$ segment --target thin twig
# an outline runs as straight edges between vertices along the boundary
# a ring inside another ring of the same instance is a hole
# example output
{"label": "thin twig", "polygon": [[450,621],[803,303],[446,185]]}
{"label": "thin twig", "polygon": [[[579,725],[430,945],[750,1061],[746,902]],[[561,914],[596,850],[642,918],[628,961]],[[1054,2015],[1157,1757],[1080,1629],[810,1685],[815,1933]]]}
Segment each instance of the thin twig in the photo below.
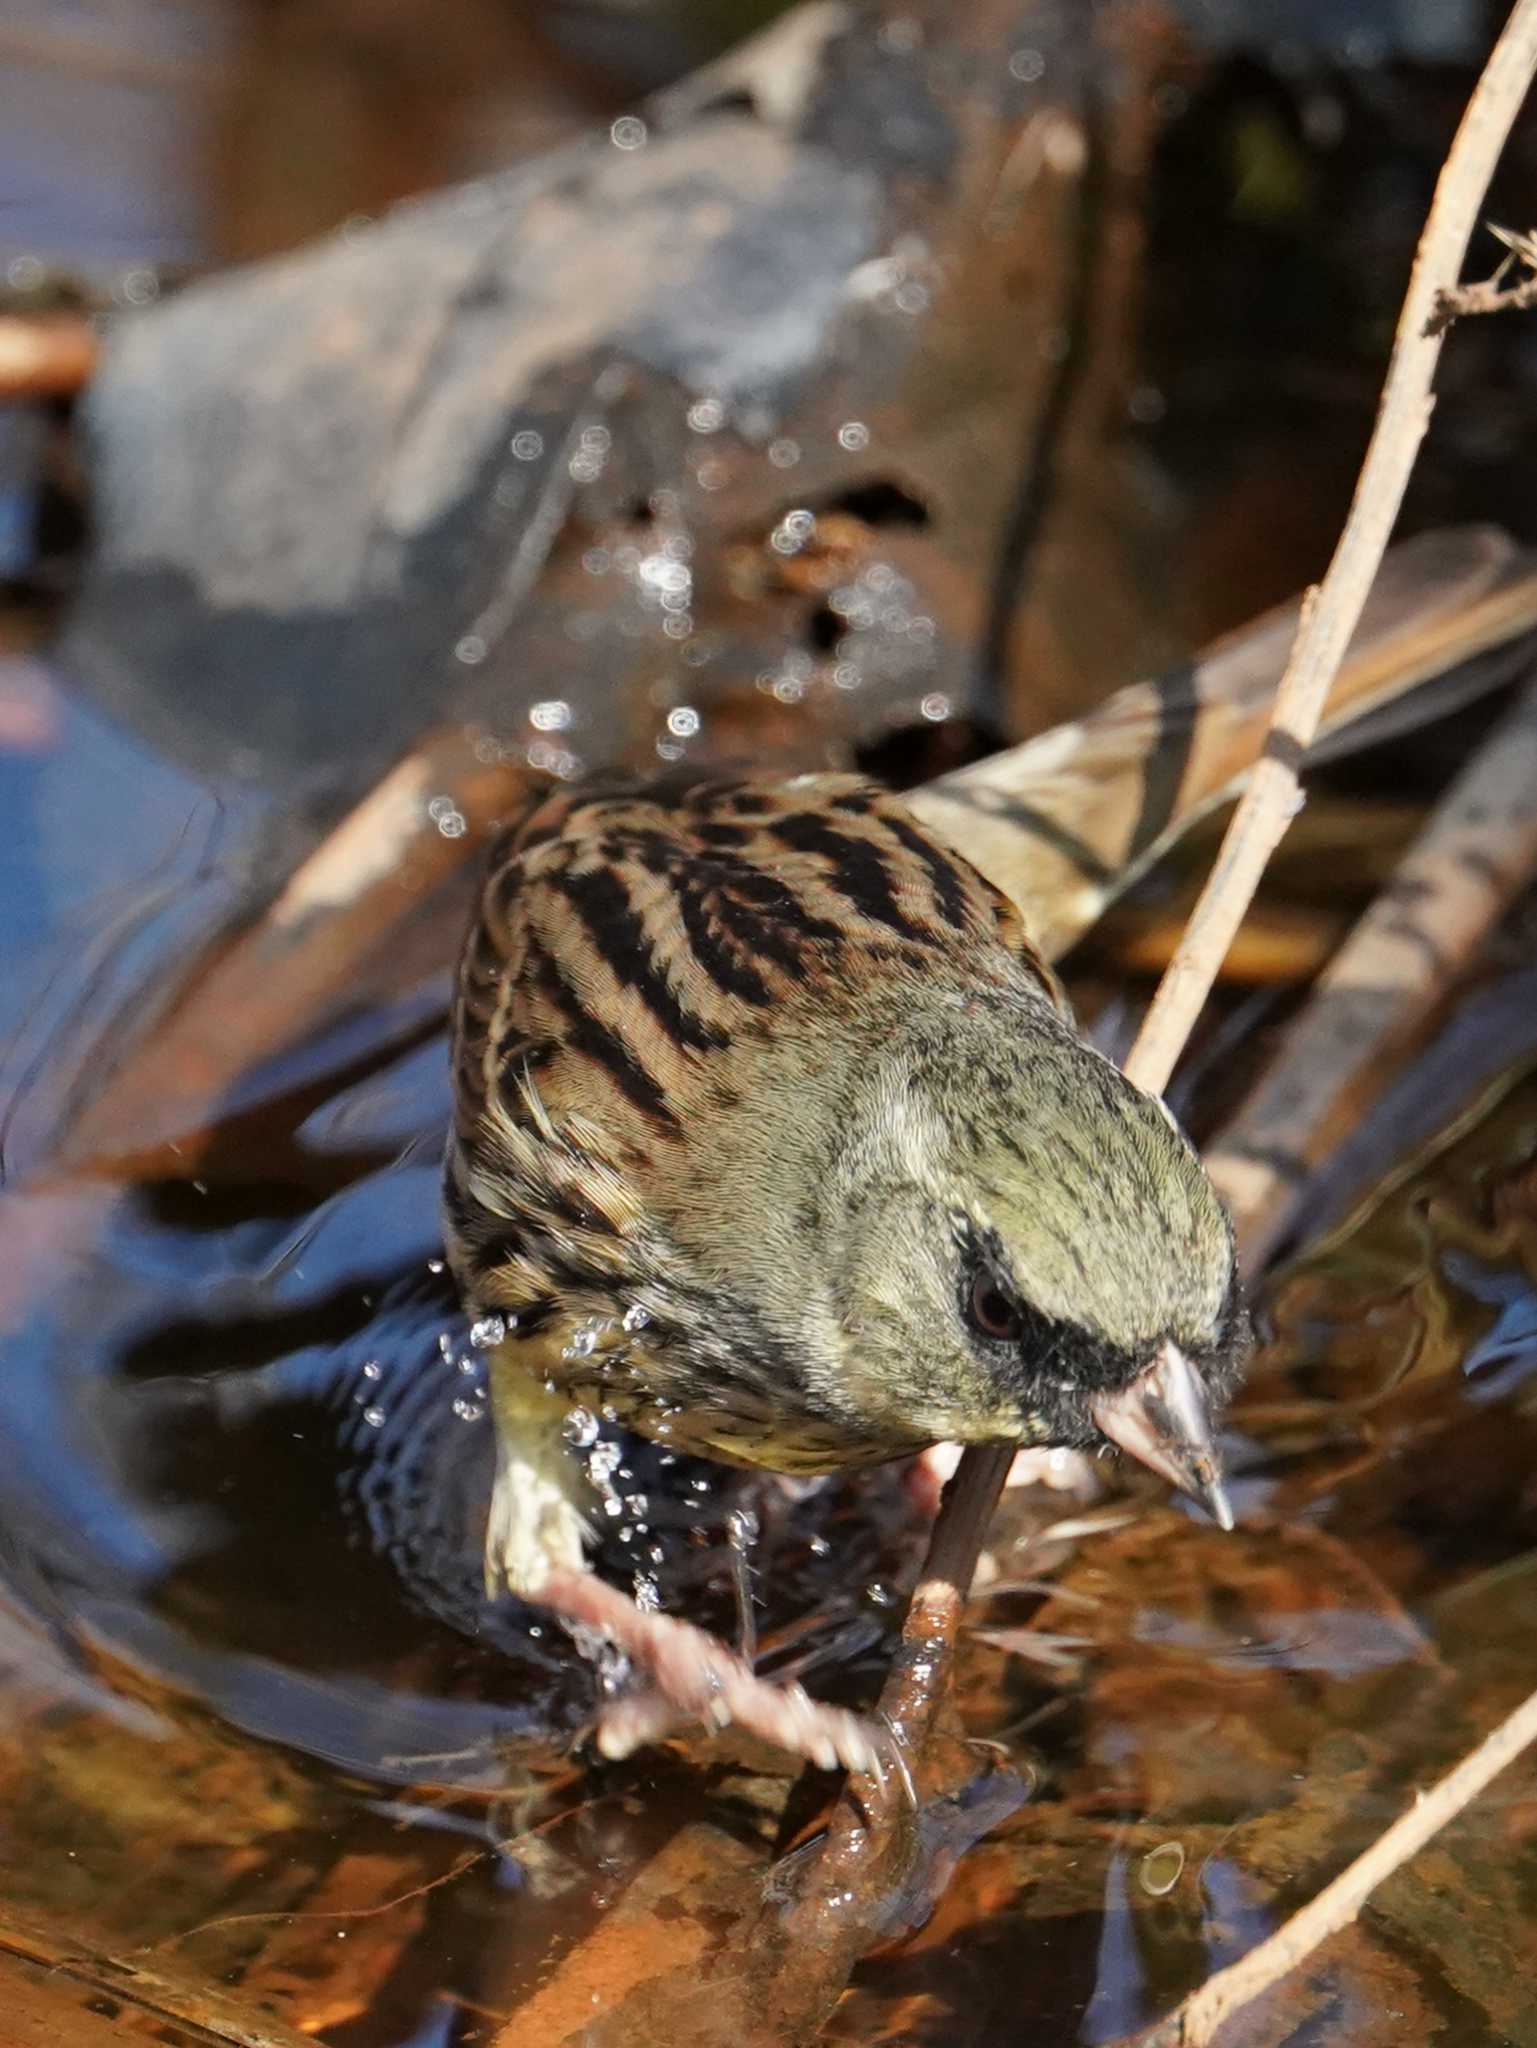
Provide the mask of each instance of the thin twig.
{"label": "thin twig", "polygon": [[1162,1093],[1273,851],[1297,808],[1299,759],[1310,741],[1387,545],[1432,408],[1431,387],[1444,336],[1433,327],[1438,295],[1455,283],[1493,171],[1537,65],[1537,0],[1518,0],[1475,89],[1442,171],[1411,273],[1375,427],[1339,544],[1322,584],[1312,595],[1279,688],[1266,748],[1237,810],[1174,961],[1161,983],[1125,1069],[1139,1087]]}
{"label": "thin twig", "polygon": [[1237,1962],[1213,1976],[1174,2011],[1136,2039],[1135,2048],[1205,2048],[1225,2020],[1278,1981],[1321,1944],[1354,1920],[1371,1893],[1405,1864],[1485,1789],[1537,1736],[1537,1695],[1535,1691],[1430,1791],[1422,1794],[1371,1846],[1282,1927]]}
{"label": "thin twig", "polygon": [[[1494,274],[1486,281],[1443,289],[1437,295],[1429,331],[1438,334],[1446,331],[1458,318],[1525,310],[1537,305],[1537,236],[1530,232],[1520,235],[1486,222],[1489,232],[1506,244],[1507,252]],[[1523,265],[1529,274],[1523,282],[1508,286],[1505,281],[1514,265]]]}

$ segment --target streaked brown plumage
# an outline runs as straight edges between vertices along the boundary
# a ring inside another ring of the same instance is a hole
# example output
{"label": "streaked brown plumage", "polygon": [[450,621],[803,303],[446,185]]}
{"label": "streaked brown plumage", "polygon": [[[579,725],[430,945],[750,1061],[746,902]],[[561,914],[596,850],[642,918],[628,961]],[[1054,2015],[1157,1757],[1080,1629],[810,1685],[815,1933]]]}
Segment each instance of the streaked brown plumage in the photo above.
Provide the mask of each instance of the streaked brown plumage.
{"label": "streaked brown plumage", "polygon": [[1204,1445],[1169,1444],[1200,1425],[1200,1384],[1222,1391],[1241,1333],[1227,1220],[1172,1119],[1080,1040],[1014,906],[888,795],[850,776],[564,790],[541,803],[495,846],[460,969],[454,1031],[456,1115],[445,1180],[450,1257],[468,1303],[510,1324],[491,1361],[500,1461],[488,1545],[488,1582],[535,1591],[548,1565],[581,1562],[580,1487],[559,1435],[572,1403],[606,1407],[629,1425],[715,1457],[798,1472],[886,1458],[940,1439],[1100,1445],[1108,1432],[1160,1465],[1213,1485]]}

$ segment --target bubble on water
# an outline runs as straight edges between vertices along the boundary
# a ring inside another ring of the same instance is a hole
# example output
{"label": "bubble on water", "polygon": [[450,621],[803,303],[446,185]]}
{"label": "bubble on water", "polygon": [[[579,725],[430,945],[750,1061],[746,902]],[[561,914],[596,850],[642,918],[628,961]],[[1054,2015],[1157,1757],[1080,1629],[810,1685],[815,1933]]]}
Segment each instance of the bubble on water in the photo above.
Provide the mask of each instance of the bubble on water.
{"label": "bubble on water", "polygon": [[706,397],[697,400],[689,406],[686,416],[688,427],[696,433],[707,434],[718,431],[724,423],[726,415],[724,404],[717,398]]}
{"label": "bubble on water", "polygon": [[1008,67],[1011,75],[1020,82],[1032,83],[1038,81],[1044,74],[1046,68],[1044,55],[1036,48],[1024,47],[1014,51],[1009,58]]}
{"label": "bubble on water", "polygon": [[370,1406],[364,1410],[363,1419],[365,1423],[374,1428],[382,1427],[386,1419],[386,1411],[380,1406]]}
{"label": "bubble on water", "polygon": [[540,700],[532,706],[528,713],[528,720],[538,731],[564,731],[572,724],[572,706],[564,699]]}
{"label": "bubble on water", "polygon": [[699,732],[701,723],[700,714],[696,708],[687,705],[675,707],[667,716],[667,726],[670,733],[679,738],[691,738]]}
{"label": "bubble on water", "polygon": [[633,151],[644,147],[648,139],[648,130],[645,121],[634,115],[622,115],[611,124],[610,137],[614,146],[624,151]]}
{"label": "bubble on water", "polygon": [[586,550],[582,557],[582,565],[585,572],[595,576],[607,574],[613,565],[613,557],[609,549],[601,546],[596,546]]}
{"label": "bubble on water", "polygon": [[945,694],[940,692],[933,692],[924,696],[920,704],[920,711],[924,719],[933,722],[942,722],[950,717],[952,709],[951,699]]}
{"label": "bubble on water", "polygon": [[517,460],[524,461],[532,461],[537,459],[544,453],[544,438],[539,432],[529,429],[523,429],[513,435],[510,444],[510,451]]}
{"label": "bubble on water", "polygon": [[46,276],[45,264],[35,255],[25,254],[11,258],[6,267],[6,281],[16,291],[32,291],[40,287]]}
{"label": "bubble on water", "polygon": [[1182,1874],[1186,1859],[1185,1850],[1178,1841],[1172,1840],[1153,1848],[1143,1857],[1138,1874],[1143,1889],[1151,1896],[1162,1897],[1174,1889]]}
{"label": "bubble on water", "polygon": [[477,666],[485,661],[488,651],[485,641],[477,635],[467,634],[459,639],[455,647],[455,656],[460,663],[470,666]]}
{"label": "bubble on water", "polygon": [[870,438],[870,430],[867,424],[858,420],[851,420],[843,423],[838,429],[837,438],[841,447],[848,452],[861,452],[869,446]]}

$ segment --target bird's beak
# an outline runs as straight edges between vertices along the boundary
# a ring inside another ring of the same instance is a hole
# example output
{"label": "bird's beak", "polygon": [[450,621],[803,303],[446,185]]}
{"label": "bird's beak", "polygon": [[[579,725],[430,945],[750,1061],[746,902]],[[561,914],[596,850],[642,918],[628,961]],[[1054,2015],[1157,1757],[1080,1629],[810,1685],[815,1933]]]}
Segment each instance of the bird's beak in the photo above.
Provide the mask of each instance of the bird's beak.
{"label": "bird's beak", "polygon": [[1098,1427],[1109,1440],[1202,1504],[1224,1531],[1235,1526],[1212,1437],[1206,1391],[1199,1375],[1173,1341],[1165,1340],[1153,1361],[1130,1386],[1117,1394],[1101,1396],[1091,1403],[1090,1414]]}

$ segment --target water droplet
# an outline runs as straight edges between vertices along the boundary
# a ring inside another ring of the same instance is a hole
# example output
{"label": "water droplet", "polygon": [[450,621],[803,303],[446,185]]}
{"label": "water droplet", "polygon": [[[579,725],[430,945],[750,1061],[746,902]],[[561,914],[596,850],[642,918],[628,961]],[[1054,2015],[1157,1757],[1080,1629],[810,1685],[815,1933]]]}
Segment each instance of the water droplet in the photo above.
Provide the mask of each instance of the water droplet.
{"label": "water droplet", "polygon": [[476,635],[470,634],[460,638],[455,647],[455,656],[460,663],[469,666],[477,666],[484,662],[488,652],[485,641]]}
{"label": "water droplet", "polygon": [[643,1305],[636,1303],[627,1308],[622,1319],[623,1328],[628,1332],[633,1333],[647,1327],[651,1321],[651,1314]]}
{"label": "water droplet", "polygon": [[427,1269],[430,1274],[437,1275],[443,1274],[445,1270],[445,1261],[440,1258],[427,1260]]}
{"label": "water droplet", "polygon": [[452,1411],[456,1417],[466,1422],[477,1422],[485,1415],[485,1409],[482,1403],[466,1396],[459,1396],[452,1402]]}
{"label": "water droplet", "polygon": [[812,1554],[818,1557],[824,1557],[830,1554],[831,1546],[829,1539],[819,1536],[812,1536],[808,1541],[808,1547]]}
{"label": "water droplet", "polygon": [[378,1361],[370,1360],[362,1366],[362,1376],[371,1381],[377,1381],[382,1377],[383,1367]]}
{"label": "water droplet", "polygon": [[610,136],[615,147],[627,151],[633,151],[644,147],[648,139],[648,130],[645,122],[635,115],[625,115],[616,119],[611,125]]}
{"label": "water droplet", "polygon": [[386,1413],[383,1408],[376,1406],[370,1406],[364,1410],[363,1419],[365,1423],[374,1428],[382,1427],[386,1419]]}
{"label": "water droplet", "polygon": [[926,695],[921,701],[920,710],[923,717],[932,722],[942,722],[950,717],[952,708],[950,698],[943,693],[933,692]]}
{"label": "water droplet", "polygon": [[532,461],[538,459],[544,452],[544,442],[542,434],[534,430],[523,429],[513,435],[510,444],[510,451],[517,460],[524,461]]}
{"label": "water droplet", "polygon": [[691,738],[699,733],[701,721],[699,711],[691,706],[677,706],[669,712],[666,723],[670,733],[679,738]]}
{"label": "water droplet", "polygon": [[578,1448],[586,1448],[595,1444],[599,1434],[598,1418],[588,1409],[578,1406],[569,1411],[563,1425],[563,1433],[567,1442]]}
{"label": "water droplet", "polygon": [[725,407],[719,399],[711,397],[697,399],[688,409],[686,417],[689,428],[697,433],[706,434],[718,431],[725,421]]}
{"label": "water droplet", "polygon": [[870,440],[870,430],[863,421],[851,420],[844,423],[838,430],[837,438],[841,447],[850,452],[861,452],[868,447]]}
{"label": "water droplet", "polygon": [[882,1582],[876,1581],[868,1584],[865,1588],[865,1596],[873,1606],[888,1608],[896,1604],[897,1594]]}
{"label": "water droplet", "polygon": [[597,1348],[597,1334],[592,1328],[584,1328],[573,1333],[563,1348],[563,1356],[574,1358],[590,1357]]}
{"label": "water droplet", "polygon": [[530,709],[528,715],[529,722],[539,731],[562,731],[567,729],[572,721],[572,708],[564,699],[538,701]]}
{"label": "water droplet", "polygon": [[476,1319],[470,1326],[469,1336],[471,1344],[479,1348],[490,1348],[503,1341],[507,1333],[506,1321],[501,1315],[492,1313]]}
{"label": "water droplet", "polygon": [[1008,69],[1013,77],[1021,82],[1034,83],[1042,77],[1046,68],[1044,56],[1039,50],[1027,47],[1015,50],[1009,58]]}

